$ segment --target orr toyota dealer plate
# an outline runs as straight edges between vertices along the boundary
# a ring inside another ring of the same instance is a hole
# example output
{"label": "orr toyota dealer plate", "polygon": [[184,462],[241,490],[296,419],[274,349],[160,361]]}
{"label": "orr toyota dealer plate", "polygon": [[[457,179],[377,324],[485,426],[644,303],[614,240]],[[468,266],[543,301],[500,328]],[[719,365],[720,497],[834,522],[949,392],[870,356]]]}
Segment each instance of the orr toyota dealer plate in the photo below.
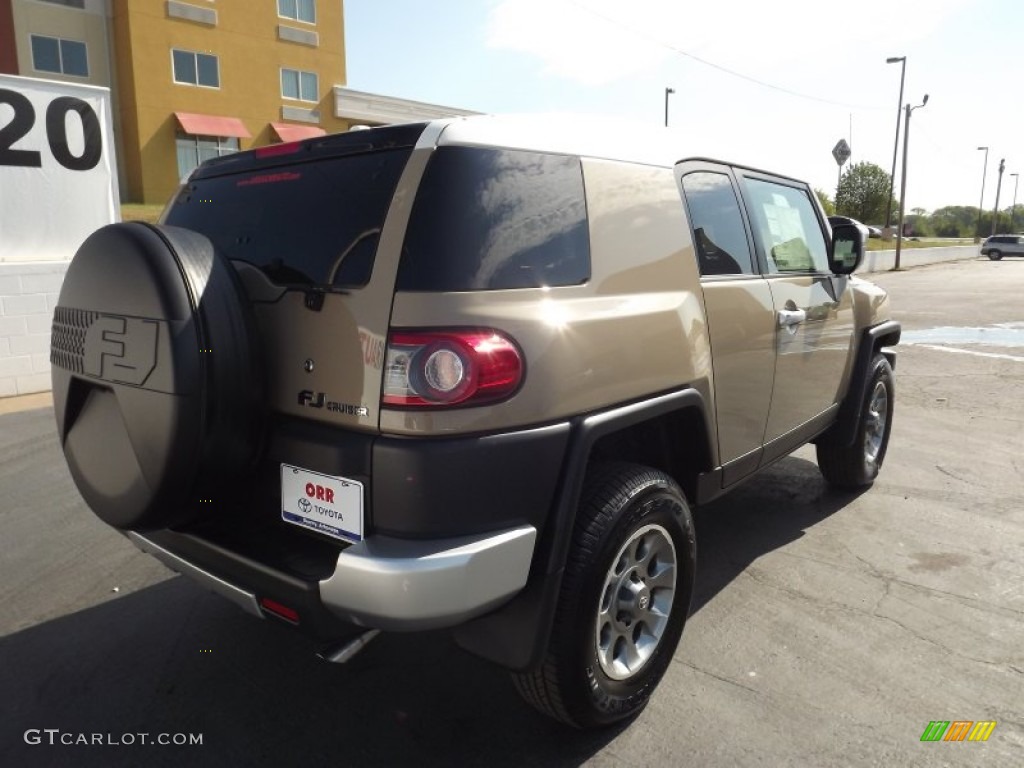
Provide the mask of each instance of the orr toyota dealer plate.
{"label": "orr toyota dealer plate", "polygon": [[285,464],[281,464],[281,492],[282,520],[305,527],[331,537],[347,541],[361,541],[363,530],[363,486],[361,482],[343,477],[326,475]]}

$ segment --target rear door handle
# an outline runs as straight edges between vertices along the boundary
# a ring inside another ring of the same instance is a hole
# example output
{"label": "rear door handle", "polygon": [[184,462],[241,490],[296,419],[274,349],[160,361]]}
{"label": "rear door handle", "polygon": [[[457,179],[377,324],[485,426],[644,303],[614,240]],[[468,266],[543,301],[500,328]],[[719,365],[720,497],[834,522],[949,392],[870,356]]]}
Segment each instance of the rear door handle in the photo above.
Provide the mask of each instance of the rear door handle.
{"label": "rear door handle", "polygon": [[779,310],[778,315],[778,325],[782,328],[789,328],[798,325],[806,320],[806,310]]}

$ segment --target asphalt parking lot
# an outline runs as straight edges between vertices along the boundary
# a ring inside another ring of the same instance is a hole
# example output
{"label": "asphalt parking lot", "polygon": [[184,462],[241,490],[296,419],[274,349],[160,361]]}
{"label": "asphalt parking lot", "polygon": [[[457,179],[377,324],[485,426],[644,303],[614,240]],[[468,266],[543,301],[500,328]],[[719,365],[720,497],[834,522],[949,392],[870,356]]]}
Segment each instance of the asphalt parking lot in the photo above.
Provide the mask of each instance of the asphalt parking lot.
{"label": "asphalt parking lot", "polygon": [[[827,491],[806,448],[719,502],[697,511],[698,581],[692,615],[672,667],[646,711],[629,727],[601,733],[576,733],[549,722],[521,703],[505,673],[459,651],[444,634],[380,637],[346,667],[319,662],[310,643],[274,623],[259,621],[166,570],[95,519],[75,492],[60,454],[49,410],[36,408],[0,417],[0,766],[200,765],[475,766],[1020,765],[1024,748],[1024,259],[963,262],[872,276],[889,291],[908,340],[899,350],[895,425],[886,464],[875,487],[857,496]],[[25,744],[28,729],[53,729],[72,734],[202,734],[202,746],[74,745]],[[987,743],[920,742],[925,727],[932,721],[996,721]]]}

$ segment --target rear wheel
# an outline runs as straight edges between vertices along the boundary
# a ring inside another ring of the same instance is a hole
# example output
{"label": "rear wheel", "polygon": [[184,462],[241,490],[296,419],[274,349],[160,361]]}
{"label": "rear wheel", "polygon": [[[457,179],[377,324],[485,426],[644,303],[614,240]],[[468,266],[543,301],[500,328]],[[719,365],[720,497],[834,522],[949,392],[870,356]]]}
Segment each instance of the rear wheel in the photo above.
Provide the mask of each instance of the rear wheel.
{"label": "rear wheel", "polygon": [[997,250],[989,250],[988,256],[991,260],[996,261],[1001,260],[1002,256],[1001,252]]}
{"label": "rear wheel", "polygon": [[696,554],[693,522],[685,498],[674,481],[662,472],[632,464],[603,464],[592,469],[586,481],[546,659],[537,669],[512,675],[520,694],[542,713],[578,728],[608,725],[635,716],[643,709],[671,661],[688,613],[692,591]]}
{"label": "rear wheel", "polygon": [[877,353],[872,361],[871,376],[864,399],[861,406],[855,440],[851,445],[837,444],[826,436],[817,443],[817,457],[819,468],[827,482],[837,487],[848,489],[861,488],[873,483],[883,463],[891,430],[894,405],[894,379],[891,366],[883,355]]}

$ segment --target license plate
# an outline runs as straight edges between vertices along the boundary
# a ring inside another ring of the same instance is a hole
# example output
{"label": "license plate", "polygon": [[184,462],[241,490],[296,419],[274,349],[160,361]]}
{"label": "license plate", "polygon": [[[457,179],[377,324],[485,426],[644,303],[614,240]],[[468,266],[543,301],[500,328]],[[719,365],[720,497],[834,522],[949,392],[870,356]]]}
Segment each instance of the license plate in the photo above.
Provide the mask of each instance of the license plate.
{"label": "license plate", "polygon": [[361,541],[363,534],[363,486],[361,482],[343,477],[326,475],[285,464],[281,464],[281,491],[282,519],[287,522],[305,527],[335,538],[347,541]]}

